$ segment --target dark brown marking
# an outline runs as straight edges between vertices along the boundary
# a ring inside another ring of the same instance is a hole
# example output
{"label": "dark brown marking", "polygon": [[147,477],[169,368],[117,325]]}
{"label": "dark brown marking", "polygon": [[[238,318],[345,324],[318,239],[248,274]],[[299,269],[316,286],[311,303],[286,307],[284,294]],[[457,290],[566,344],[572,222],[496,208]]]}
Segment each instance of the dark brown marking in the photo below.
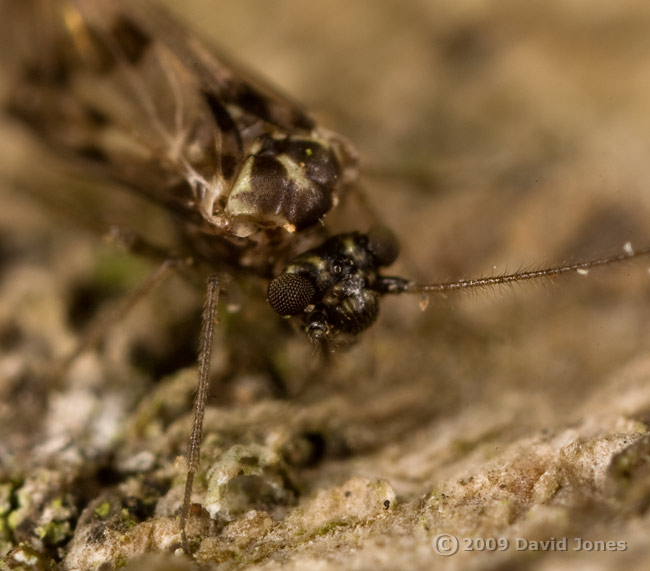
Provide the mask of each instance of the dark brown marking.
{"label": "dark brown marking", "polygon": [[88,145],[74,149],[76,153],[83,158],[90,160],[97,163],[106,163],[110,162],[109,158],[103,150],[93,145]]}
{"label": "dark brown marking", "polygon": [[136,64],[142,59],[143,55],[151,43],[151,37],[146,33],[131,20],[122,15],[116,22],[111,31],[112,35],[122,51],[127,60],[132,64]]}
{"label": "dark brown marking", "polygon": [[253,200],[260,208],[266,212],[280,212],[284,210],[285,206],[290,200],[289,194],[292,193],[292,186],[286,168],[275,157],[258,155],[254,159],[251,171],[251,186],[253,189]]}
{"label": "dark brown marking", "polygon": [[307,131],[312,131],[316,126],[315,121],[310,117],[304,113],[301,113],[295,110],[291,110],[289,122],[297,129],[301,129]]}
{"label": "dark brown marking", "polygon": [[64,61],[57,59],[51,62],[47,67],[40,65],[33,65],[27,64],[24,69],[24,78],[28,83],[37,84],[50,84],[61,88],[65,88],[70,84],[71,69]]}
{"label": "dark brown marking", "polygon": [[203,91],[203,96],[219,129],[225,134],[234,132],[237,130],[237,126],[230,115],[215,95],[208,91]]}
{"label": "dark brown marking", "polygon": [[337,182],[341,174],[341,170],[337,159],[333,152],[329,149],[313,141],[287,139],[276,144],[277,152],[285,154],[298,164],[304,164],[305,174],[312,181],[326,188],[333,188]]}
{"label": "dark brown marking", "polygon": [[231,155],[225,155],[221,157],[221,172],[224,178],[228,179],[232,178],[235,173],[236,168],[238,164],[238,161],[236,157]]}
{"label": "dark brown marking", "polygon": [[260,118],[268,122],[274,123],[274,122],[271,116],[268,99],[260,94],[251,87],[245,84],[239,84],[235,94],[235,100],[238,105],[247,112]]}
{"label": "dark brown marking", "polygon": [[308,189],[298,187],[289,176],[285,167],[274,156],[256,156],[251,171],[251,186],[250,201],[261,213],[272,213],[281,215],[299,230],[315,224],[332,206],[331,191],[313,183]]}
{"label": "dark brown marking", "polygon": [[92,124],[97,127],[103,127],[110,123],[109,117],[102,111],[88,104],[85,109],[88,121]]}

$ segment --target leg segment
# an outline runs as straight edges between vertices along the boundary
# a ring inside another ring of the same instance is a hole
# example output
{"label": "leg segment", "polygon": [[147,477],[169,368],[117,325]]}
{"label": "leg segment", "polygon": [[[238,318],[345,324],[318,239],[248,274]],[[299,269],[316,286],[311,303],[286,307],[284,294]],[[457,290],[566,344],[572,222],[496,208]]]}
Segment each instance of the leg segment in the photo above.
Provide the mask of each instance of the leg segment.
{"label": "leg segment", "polygon": [[191,505],[191,499],[194,477],[198,470],[200,458],[200,446],[202,437],[205,408],[208,394],[209,382],[208,376],[211,357],[215,326],[218,318],[217,311],[220,286],[220,280],[218,274],[211,274],[208,279],[202,318],[202,324],[199,347],[198,362],[198,384],[193,408],[194,416],[188,447],[187,464],[188,468],[182,507],[180,515],[180,526],[184,552],[189,553],[186,531],[186,527]]}

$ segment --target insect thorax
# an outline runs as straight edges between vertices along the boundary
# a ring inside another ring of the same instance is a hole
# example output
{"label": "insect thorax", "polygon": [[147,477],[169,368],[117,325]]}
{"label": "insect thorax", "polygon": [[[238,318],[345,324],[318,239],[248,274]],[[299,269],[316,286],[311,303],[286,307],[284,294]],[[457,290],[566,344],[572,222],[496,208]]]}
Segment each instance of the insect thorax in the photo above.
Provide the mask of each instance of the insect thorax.
{"label": "insect thorax", "polygon": [[171,210],[186,225],[195,225],[194,233],[231,240],[235,250],[249,250],[251,246],[238,247],[237,239],[265,233],[284,234],[286,243],[294,233],[317,225],[337,203],[341,188],[356,176],[356,153],[344,138],[318,127],[312,118],[298,106],[253,81],[240,77],[214,54],[199,48],[182,30],[174,28],[173,38],[157,37],[154,22],[165,18],[148,7],[101,0],[56,0],[46,3],[13,3],[14,15],[25,23],[19,35],[10,26],[7,32],[16,37],[16,55],[6,54],[16,72],[5,106],[58,151],[78,157],[100,176],[118,180]]}
{"label": "insect thorax", "polygon": [[282,315],[298,317],[312,342],[329,348],[347,344],[376,320],[380,296],[403,288],[405,281],[380,276],[379,269],[391,263],[398,250],[384,233],[334,235],[316,248],[312,239],[328,235],[321,221],[335,207],[345,186],[357,177],[357,154],[347,139],[321,128],[297,105],[226,67],[218,56],[197,48],[194,42],[174,27],[173,41],[155,37],[152,13],[144,6],[122,11],[118,2],[103,0],[53,0],[50,11],[39,10],[40,5],[25,5],[25,48],[19,59],[17,79],[8,99],[8,109],[60,152],[75,156],[101,176],[117,180],[169,209],[183,230],[192,254],[214,263],[216,270],[233,268],[269,278],[279,264],[291,260],[269,289],[271,306]]}
{"label": "insect thorax", "polygon": [[278,132],[271,134],[265,133],[255,138],[249,148],[223,205],[223,211],[228,221],[228,231],[235,236],[248,236],[260,229],[282,228],[289,233],[303,230],[321,222],[326,214],[337,204],[340,191],[355,166],[350,159],[350,153],[332,133],[325,135],[315,129],[311,134],[295,135]]}

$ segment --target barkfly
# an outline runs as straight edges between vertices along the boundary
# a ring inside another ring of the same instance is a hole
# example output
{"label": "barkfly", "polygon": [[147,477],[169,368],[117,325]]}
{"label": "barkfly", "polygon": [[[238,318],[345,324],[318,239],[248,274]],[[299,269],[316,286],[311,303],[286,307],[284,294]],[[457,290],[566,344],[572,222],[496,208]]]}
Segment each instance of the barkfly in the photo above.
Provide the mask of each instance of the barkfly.
{"label": "barkfly", "polygon": [[[187,481],[180,513],[180,530],[187,550],[186,525],[190,513],[193,480],[198,468],[211,351],[222,275],[230,273],[256,276],[268,282],[267,297],[272,310],[295,323],[314,346],[324,353],[351,346],[376,320],[383,295],[424,294],[488,287],[579,272],[650,253],[650,249],[627,249],[620,254],[545,269],[425,285],[381,273],[398,257],[398,246],[391,232],[379,226],[367,230],[333,234],[324,223],[337,204],[355,191],[358,174],[356,152],[348,140],[318,125],[306,111],[275,90],[243,73],[191,36],[166,13],[147,3],[130,3],[111,0],[27,0],[2,7],[15,50],[9,59],[14,79],[6,104],[8,111],[52,147],[101,178],[110,179],[167,208],[176,219],[180,240],[196,260],[215,268],[208,281],[199,349],[199,379],[189,448]],[[154,249],[134,240],[145,252]]]}

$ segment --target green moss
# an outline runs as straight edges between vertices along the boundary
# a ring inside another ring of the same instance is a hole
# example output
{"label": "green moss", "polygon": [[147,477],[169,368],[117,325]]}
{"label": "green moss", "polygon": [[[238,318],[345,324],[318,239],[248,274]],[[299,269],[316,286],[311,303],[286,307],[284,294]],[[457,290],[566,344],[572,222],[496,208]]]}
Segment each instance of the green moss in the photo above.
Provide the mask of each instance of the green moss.
{"label": "green moss", "polygon": [[8,558],[9,562],[7,569],[34,569],[38,571],[48,571],[53,569],[53,563],[46,557],[39,553],[29,545],[22,544],[12,552]]}
{"label": "green moss", "polygon": [[13,485],[8,482],[0,484],[0,516],[5,516],[10,512],[11,508],[11,501],[13,490]]}
{"label": "green moss", "polygon": [[103,519],[109,515],[111,508],[110,502],[106,501],[99,504],[95,509],[93,513],[95,517],[99,519]]}
{"label": "green moss", "polygon": [[8,526],[10,530],[14,531],[23,520],[23,514],[19,510],[15,510],[9,514],[6,521]]}
{"label": "green moss", "polygon": [[126,507],[121,510],[121,522],[124,527],[128,530],[132,529],[139,523],[132,515]]}
{"label": "green moss", "polygon": [[456,439],[451,443],[455,451],[463,455],[468,453],[477,447],[477,443],[466,440],[460,439]]}
{"label": "green moss", "polygon": [[96,261],[95,274],[95,278],[99,286],[111,290],[127,290],[138,286],[147,275],[147,266],[134,256],[130,256],[111,246],[101,249]]}
{"label": "green moss", "polygon": [[70,522],[66,521],[61,522],[53,521],[44,525],[38,526],[34,530],[37,536],[42,540],[44,544],[52,546],[60,545],[72,537],[73,533]]}
{"label": "green moss", "polygon": [[355,517],[351,517],[344,520],[334,520],[330,521],[314,530],[310,537],[321,537],[329,534],[336,529],[340,529],[354,526],[359,524],[359,519]]}

